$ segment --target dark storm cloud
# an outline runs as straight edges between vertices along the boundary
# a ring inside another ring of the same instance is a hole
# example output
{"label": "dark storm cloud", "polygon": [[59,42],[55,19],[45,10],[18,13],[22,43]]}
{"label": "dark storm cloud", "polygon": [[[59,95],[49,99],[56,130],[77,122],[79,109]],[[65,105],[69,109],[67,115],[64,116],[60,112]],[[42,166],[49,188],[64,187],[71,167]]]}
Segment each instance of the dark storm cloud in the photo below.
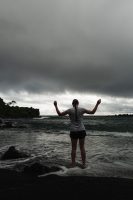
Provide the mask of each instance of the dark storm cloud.
{"label": "dark storm cloud", "polygon": [[104,0],[92,1],[80,0],[76,1],[72,0],[64,1],[57,0],[57,1],[26,0],[20,1],[10,0],[0,1],[0,86],[0,90],[5,92],[11,89],[15,91],[25,91],[37,93],[44,91],[59,92],[67,90],[82,92],[102,93],[117,96],[133,96],[132,90],[133,86],[132,76],[133,72],[133,59],[132,55],[133,47],[133,36],[132,15],[133,2],[128,0],[124,2]]}

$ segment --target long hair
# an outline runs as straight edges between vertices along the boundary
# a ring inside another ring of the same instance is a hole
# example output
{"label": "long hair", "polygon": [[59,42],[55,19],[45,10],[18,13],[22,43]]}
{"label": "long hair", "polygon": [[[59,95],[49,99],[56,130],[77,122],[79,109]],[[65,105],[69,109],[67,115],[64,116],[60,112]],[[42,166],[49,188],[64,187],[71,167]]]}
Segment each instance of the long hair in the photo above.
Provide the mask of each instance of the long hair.
{"label": "long hair", "polygon": [[78,121],[77,110],[77,106],[79,103],[80,102],[76,99],[75,98],[72,102],[72,104],[75,109],[75,121]]}

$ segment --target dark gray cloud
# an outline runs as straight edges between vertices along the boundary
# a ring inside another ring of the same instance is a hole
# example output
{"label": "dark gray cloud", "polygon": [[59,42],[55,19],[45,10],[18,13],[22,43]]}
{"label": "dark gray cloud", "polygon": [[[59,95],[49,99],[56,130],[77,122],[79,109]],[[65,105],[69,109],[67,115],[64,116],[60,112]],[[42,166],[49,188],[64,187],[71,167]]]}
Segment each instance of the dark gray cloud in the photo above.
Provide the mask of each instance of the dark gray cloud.
{"label": "dark gray cloud", "polygon": [[133,2],[129,0],[125,1],[97,0],[98,1],[88,0],[66,0],[50,0],[39,1],[29,0],[18,1],[12,0],[0,1],[0,87],[0,91],[5,92],[10,90],[19,91],[26,91],[35,93],[39,93],[47,91],[55,92],[59,92],[67,90],[74,91],[106,94],[112,96],[133,97],[132,91],[133,85],[132,77],[133,71],[133,59],[132,55],[133,47],[133,33],[132,16]]}

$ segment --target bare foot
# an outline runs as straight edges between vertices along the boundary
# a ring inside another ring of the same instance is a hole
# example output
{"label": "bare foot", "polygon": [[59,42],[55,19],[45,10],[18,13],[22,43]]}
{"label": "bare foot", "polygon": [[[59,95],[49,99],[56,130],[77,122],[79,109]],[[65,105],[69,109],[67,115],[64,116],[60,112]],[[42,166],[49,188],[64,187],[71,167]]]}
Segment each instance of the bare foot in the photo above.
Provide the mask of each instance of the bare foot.
{"label": "bare foot", "polygon": [[86,164],[82,164],[81,168],[83,169],[87,168]]}
{"label": "bare foot", "polygon": [[74,168],[76,165],[76,163],[71,163],[70,166],[70,168]]}

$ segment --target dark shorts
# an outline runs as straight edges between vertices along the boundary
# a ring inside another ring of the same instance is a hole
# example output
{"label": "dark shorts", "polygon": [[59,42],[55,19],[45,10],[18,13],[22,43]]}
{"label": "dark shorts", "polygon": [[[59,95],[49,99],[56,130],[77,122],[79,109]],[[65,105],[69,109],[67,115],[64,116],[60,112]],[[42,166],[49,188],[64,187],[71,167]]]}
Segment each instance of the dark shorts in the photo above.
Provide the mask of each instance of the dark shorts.
{"label": "dark shorts", "polygon": [[81,139],[85,138],[86,134],[86,131],[84,130],[82,131],[76,131],[78,132],[72,131],[70,133],[70,138],[75,139]]}

